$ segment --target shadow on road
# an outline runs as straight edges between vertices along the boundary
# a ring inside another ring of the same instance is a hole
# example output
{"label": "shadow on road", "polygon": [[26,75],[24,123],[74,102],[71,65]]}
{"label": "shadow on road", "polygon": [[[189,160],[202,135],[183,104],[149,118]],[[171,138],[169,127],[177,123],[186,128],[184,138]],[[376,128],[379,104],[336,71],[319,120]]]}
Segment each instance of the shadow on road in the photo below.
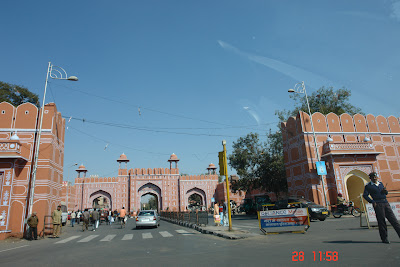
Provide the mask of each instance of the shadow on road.
{"label": "shadow on road", "polygon": [[325,241],[322,243],[334,243],[341,244],[358,243],[383,243],[380,241],[362,241],[346,240],[339,240],[335,241]]}

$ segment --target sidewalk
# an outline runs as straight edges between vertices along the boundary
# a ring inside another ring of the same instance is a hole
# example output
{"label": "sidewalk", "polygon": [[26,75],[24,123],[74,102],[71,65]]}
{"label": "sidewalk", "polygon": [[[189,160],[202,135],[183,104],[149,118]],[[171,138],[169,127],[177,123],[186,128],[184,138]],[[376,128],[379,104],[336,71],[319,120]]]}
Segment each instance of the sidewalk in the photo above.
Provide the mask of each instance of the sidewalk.
{"label": "sidewalk", "polygon": [[[213,220],[213,216],[209,214],[209,220],[210,224],[206,225],[197,225],[193,223],[184,222],[171,219],[162,218],[162,220],[177,224],[183,226],[194,229],[204,234],[211,234],[220,237],[233,240],[237,239],[241,239],[258,236],[262,236],[264,235],[258,228],[258,222],[257,217],[253,216],[243,215],[237,215],[231,219],[233,224],[232,231],[229,231],[229,226],[215,226]],[[342,216],[342,218],[355,218],[350,215]],[[332,217],[328,217],[328,221],[332,220],[333,221],[338,220]],[[246,224],[242,224],[245,220]],[[251,229],[249,228],[251,223]]]}
{"label": "sidewalk", "polygon": [[163,218],[161,219],[165,221],[166,221],[190,228],[194,229],[204,234],[210,234],[228,239],[241,239],[260,235],[263,233],[258,234],[245,230],[234,227],[233,226],[232,231],[229,231],[229,227],[227,226],[215,226],[213,222],[211,220],[212,224],[213,225],[197,225],[193,223],[184,222],[171,219]]}

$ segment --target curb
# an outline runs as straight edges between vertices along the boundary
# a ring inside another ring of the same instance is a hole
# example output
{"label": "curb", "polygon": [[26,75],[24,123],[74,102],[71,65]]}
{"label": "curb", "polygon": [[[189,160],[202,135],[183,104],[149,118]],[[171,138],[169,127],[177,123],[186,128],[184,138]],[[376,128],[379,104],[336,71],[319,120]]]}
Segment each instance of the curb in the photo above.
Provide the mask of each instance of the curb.
{"label": "curb", "polygon": [[172,223],[180,225],[185,227],[194,229],[203,234],[209,234],[227,239],[234,240],[240,239],[244,239],[245,237],[243,236],[229,235],[219,232],[205,229],[197,224],[180,221],[174,219],[162,218],[161,219],[163,220]]}

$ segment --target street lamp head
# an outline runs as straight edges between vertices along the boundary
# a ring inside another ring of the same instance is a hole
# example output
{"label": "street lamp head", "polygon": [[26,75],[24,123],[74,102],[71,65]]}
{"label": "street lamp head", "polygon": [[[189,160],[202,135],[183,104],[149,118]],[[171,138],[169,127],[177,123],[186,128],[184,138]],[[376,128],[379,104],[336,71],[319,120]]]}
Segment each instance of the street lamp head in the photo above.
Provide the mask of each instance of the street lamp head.
{"label": "street lamp head", "polygon": [[288,92],[290,93],[294,93],[296,91],[293,89],[289,89]]}
{"label": "street lamp head", "polygon": [[370,138],[368,138],[365,134],[365,139],[364,137],[363,142],[370,142],[371,141]]}
{"label": "street lamp head", "polygon": [[78,81],[78,78],[75,76],[71,76],[67,78],[67,80],[74,81]]}

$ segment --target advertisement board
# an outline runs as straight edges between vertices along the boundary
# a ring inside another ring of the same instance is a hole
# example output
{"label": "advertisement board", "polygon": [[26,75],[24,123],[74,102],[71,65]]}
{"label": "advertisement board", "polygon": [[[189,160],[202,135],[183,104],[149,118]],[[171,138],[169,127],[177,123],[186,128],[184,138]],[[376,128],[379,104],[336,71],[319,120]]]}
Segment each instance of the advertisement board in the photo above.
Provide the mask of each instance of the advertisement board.
{"label": "advertisement board", "polygon": [[296,208],[294,209],[285,209],[275,210],[261,211],[258,213],[259,219],[260,230],[265,233],[272,232],[290,232],[299,231],[304,232],[309,228],[308,208]]}
{"label": "advertisement board", "polygon": [[[377,223],[377,221],[375,211],[372,204],[369,203],[365,205],[366,207],[367,212],[368,220],[370,223]],[[394,214],[398,221],[400,221],[400,202],[392,202],[390,203],[389,203],[392,209]]]}

